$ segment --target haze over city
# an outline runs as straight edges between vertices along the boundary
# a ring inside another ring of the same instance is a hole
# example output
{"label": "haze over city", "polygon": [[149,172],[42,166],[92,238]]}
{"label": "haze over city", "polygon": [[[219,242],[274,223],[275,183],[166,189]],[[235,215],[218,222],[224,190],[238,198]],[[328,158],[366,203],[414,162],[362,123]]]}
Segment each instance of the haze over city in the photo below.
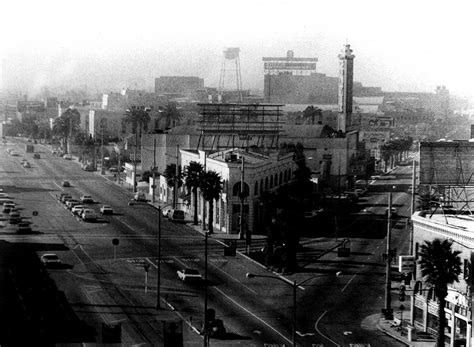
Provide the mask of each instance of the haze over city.
{"label": "haze over city", "polygon": [[471,98],[470,85],[474,72],[466,68],[463,61],[474,53],[469,43],[471,6],[467,0],[450,5],[440,1],[400,1],[395,4],[377,1],[356,2],[352,1],[325,2],[305,1],[177,1],[141,1],[133,3],[122,1],[84,1],[79,4],[49,1],[20,1],[3,4],[3,16],[0,27],[3,34],[0,56],[2,60],[2,88],[34,94],[46,85],[49,89],[62,88],[86,87],[92,91],[118,90],[122,88],[152,89],[154,78],[163,75],[190,75],[204,78],[206,86],[218,86],[223,49],[227,47],[240,47],[243,88],[263,90],[263,56],[285,56],[288,50],[293,50],[296,57],[318,57],[317,71],[332,76],[338,76],[338,56],[344,43],[350,43],[356,56],[354,78],[367,86],[378,86],[387,91],[433,91],[437,85],[445,85],[452,93]]}

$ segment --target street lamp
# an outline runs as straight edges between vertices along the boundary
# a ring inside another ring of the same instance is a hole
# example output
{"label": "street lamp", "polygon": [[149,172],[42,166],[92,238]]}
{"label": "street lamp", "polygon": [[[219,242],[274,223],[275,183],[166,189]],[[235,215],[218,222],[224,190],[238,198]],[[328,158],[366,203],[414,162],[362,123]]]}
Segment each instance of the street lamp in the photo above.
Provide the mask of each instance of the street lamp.
{"label": "street lamp", "polygon": [[[297,288],[303,284],[317,277],[328,276],[332,274],[320,274],[306,279],[299,283],[295,281],[291,281],[283,277],[279,277],[267,275],[259,275],[251,273],[246,273],[246,277],[250,279],[258,277],[264,278],[268,278],[278,280],[289,285],[293,287],[293,342],[293,346],[296,346],[297,341],[296,340],[296,334],[297,314],[296,316],[297,308]],[[333,274],[338,278],[342,273],[342,271],[339,271]]]}
{"label": "street lamp", "polygon": [[[158,250],[157,259],[158,257],[157,266],[157,270],[158,274],[157,279],[157,297],[156,308],[160,310],[160,297],[161,275],[161,221],[162,213],[163,209],[167,207],[171,207],[171,204],[165,204],[167,205],[157,207],[159,213],[158,214]],[[179,203],[179,205],[188,205],[183,203]]]}

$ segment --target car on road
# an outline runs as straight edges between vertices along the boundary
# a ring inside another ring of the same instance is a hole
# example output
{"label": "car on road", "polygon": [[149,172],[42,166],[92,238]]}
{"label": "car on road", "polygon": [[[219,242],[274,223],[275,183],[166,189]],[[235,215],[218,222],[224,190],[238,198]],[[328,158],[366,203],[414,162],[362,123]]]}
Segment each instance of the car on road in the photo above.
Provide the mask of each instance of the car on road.
{"label": "car on road", "polygon": [[57,266],[57,265],[61,264],[61,262],[59,258],[56,254],[50,253],[48,254],[46,254],[42,255],[40,259],[44,266],[49,267]]}
{"label": "car on road", "polygon": [[19,154],[13,150],[10,152],[11,157],[12,156],[19,156]]}
{"label": "car on road", "polygon": [[73,214],[74,215],[80,216],[82,213],[82,211],[86,208],[84,207],[86,206],[78,204],[80,205],[76,205],[72,207],[71,211]]}
{"label": "car on road", "polygon": [[84,195],[80,197],[80,199],[82,203],[92,203],[94,202],[93,198],[89,195]]}
{"label": "car on road", "polygon": [[84,208],[81,214],[81,218],[85,221],[93,221],[97,219],[97,217],[94,211],[95,210]]}
{"label": "car on road", "polygon": [[185,213],[183,210],[175,209],[170,209],[167,216],[169,221],[176,223],[184,223],[185,219]]}
{"label": "car on road", "polygon": [[104,215],[108,214],[112,215],[114,212],[113,213],[113,208],[111,206],[107,205],[103,205],[100,209],[100,213]]}
{"label": "car on road", "polygon": [[63,157],[63,159],[70,160],[72,160],[73,159],[71,155],[67,154],[64,154]]}
{"label": "car on road", "polygon": [[31,166],[29,162],[26,161],[23,163],[23,167],[26,168],[31,168]]}
{"label": "car on road", "polygon": [[61,200],[62,203],[65,204],[68,202],[66,201],[73,200],[73,197],[69,195],[65,195],[67,196],[64,196]]}
{"label": "car on road", "polygon": [[20,233],[31,233],[32,231],[31,227],[29,222],[25,222],[23,221],[19,223],[18,222],[17,228],[17,232]]}
{"label": "car on road", "polygon": [[69,181],[65,180],[61,182],[62,187],[70,187],[71,185]]}
{"label": "car on road", "polygon": [[202,277],[198,270],[189,268],[184,268],[186,269],[178,270],[177,272],[178,278],[184,282],[195,281],[201,281]]}
{"label": "car on road", "polygon": [[41,157],[39,153],[34,153],[33,156],[34,159],[40,159]]}

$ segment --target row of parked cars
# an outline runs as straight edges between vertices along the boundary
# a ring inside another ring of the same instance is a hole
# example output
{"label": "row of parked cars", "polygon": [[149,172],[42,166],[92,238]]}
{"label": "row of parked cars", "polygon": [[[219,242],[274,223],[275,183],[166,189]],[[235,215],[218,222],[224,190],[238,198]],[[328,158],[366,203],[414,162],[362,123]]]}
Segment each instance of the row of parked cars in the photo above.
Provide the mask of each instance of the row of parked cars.
{"label": "row of parked cars", "polygon": [[[58,195],[58,200],[65,205],[67,209],[80,218],[85,221],[94,221],[98,218],[94,210],[87,206],[95,202],[90,195],[83,195],[78,199],[74,199],[71,194],[65,192]],[[103,205],[100,209],[100,213],[104,215],[107,214],[113,214],[113,210],[111,206],[107,205]]]}
{"label": "row of parked cars", "polygon": [[29,222],[22,219],[21,215],[17,206],[11,198],[10,196],[3,192],[3,189],[0,189],[0,202],[2,205],[2,212],[10,224],[16,225],[18,233],[28,233],[32,232],[31,227]]}

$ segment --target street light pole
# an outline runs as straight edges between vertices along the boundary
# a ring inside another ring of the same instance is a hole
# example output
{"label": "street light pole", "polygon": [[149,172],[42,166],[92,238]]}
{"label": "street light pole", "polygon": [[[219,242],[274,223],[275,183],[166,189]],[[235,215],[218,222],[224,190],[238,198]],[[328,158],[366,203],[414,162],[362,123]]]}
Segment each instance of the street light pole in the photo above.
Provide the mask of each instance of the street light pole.
{"label": "street light pole", "polygon": [[158,252],[157,269],[158,273],[157,278],[157,299],[156,308],[160,310],[160,299],[161,271],[161,220],[162,210],[160,206],[158,208]]}
{"label": "street light pole", "polygon": [[[251,273],[246,273],[246,278],[257,278],[255,277],[268,278],[278,280],[292,286],[293,292],[293,337],[292,346],[296,347],[297,343],[297,328],[296,330],[297,322],[297,288],[307,282],[317,277],[328,276],[332,274],[320,274],[306,279],[299,283],[295,281],[291,281],[283,277],[279,277],[267,275],[259,275]],[[343,273],[339,271],[333,274],[338,277]]]}
{"label": "street light pole", "polygon": [[205,289],[204,298],[204,324],[203,328],[204,336],[204,347],[207,347],[209,342],[208,333],[208,323],[207,319],[208,303],[208,234],[204,229],[203,231],[205,235],[205,272],[204,285]]}

